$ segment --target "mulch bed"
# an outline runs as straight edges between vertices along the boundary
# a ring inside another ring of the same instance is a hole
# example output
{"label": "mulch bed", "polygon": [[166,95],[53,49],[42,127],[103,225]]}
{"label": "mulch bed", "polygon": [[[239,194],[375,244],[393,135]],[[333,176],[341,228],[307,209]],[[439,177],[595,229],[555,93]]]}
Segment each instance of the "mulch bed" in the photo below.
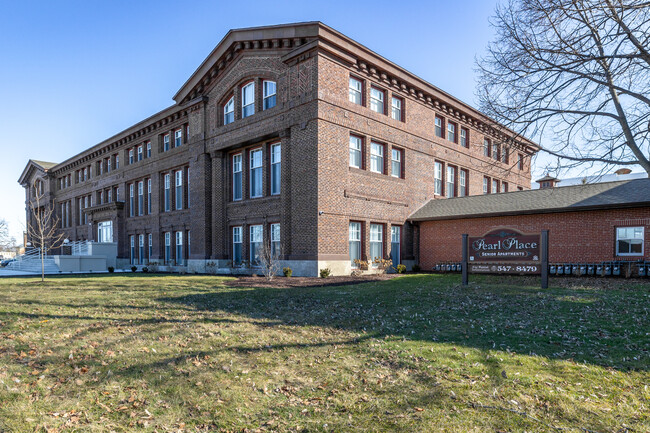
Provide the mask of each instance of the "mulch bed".
{"label": "mulch bed", "polygon": [[345,276],[332,276],[325,279],[314,277],[275,277],[269,282],[266,278],[259,276],[255,277],[251,276],[239,276],[236,281],[228,282],[228,286],[235,287],[275,288],[317,287],[353,285],[363,283],[388,280],[399,277],[399,274],[385,274],[383,275]]}

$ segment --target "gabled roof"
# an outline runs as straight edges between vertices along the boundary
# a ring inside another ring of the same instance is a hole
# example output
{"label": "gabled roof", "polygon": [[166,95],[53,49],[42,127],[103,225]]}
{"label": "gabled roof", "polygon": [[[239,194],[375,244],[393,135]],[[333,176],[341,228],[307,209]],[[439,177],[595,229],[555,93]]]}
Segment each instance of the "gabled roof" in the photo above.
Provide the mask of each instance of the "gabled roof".
{"label": "gabled roof", "polygon": [[650,206],[650,178],[603,183],[587,184],[581,185],[493,194],[470,196],[460,198],[442,199],[432,199],[410,216],[410,221],[420,221],[454,219],[475,218],[495,216],[548,213],[615,208]]}
{"label": "gabled roof", "polygon": [[33,171],[38,171],[46,173],[53,167],[57,166],[57,163],[35,160],[30,159],[18,180],[19,184],[24,185],[29,177]]}

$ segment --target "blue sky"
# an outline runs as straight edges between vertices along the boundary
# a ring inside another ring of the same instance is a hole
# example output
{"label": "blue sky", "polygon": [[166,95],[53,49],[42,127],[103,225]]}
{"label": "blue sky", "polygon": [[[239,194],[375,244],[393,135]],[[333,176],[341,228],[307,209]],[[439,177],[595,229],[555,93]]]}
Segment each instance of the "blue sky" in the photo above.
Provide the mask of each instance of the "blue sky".
{"label": "blue sky", "polygon": [[20,239],[24,223],[24,193],[17,181],[29,158],[57,162],[64,160],[172,104],[172,97],[221,39],[229,29],[303,21],[320,20],[465,102],[475,105],[475,57],[482,55],[493,34],[488,22],[498,0],[362,1],[331,1],[323,2],[291,1],[260,2],[192,1],[185,2],[165,1],[16,1],[0,0],[0,95],[0,126],[2,130],[0,168],[0,217],[7,220],[14,235]]}

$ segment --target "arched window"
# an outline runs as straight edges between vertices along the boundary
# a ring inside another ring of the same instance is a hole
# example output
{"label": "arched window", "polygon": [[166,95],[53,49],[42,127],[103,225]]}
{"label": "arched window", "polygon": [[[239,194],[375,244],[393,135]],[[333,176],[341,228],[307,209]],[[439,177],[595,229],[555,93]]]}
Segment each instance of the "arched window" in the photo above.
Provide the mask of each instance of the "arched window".
{"label": "arched window", "polygon": [[226,103],[224,106],[224,125],[234,122],[234,94]]}

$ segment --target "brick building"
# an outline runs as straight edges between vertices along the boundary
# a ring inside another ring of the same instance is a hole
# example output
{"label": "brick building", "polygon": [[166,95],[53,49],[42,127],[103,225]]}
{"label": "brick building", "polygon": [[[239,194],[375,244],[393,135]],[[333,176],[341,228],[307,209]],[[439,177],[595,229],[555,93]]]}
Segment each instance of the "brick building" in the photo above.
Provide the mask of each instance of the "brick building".
{"label": "brick building", "polygon": [[530,156],[539,148],[533,143],[514,135],[473,108],[320,22],[231,30],[174,96],[175,104],[63,162],[53,164],[30,160],[19,181],[26,188],[26,205],[32,199],[34,182],[38,179],[50,205],[56,206],[62,229],[70,240],[116,241],[118,245],[118,265],[156,263],[202,271],[213,266],[223,270],[255,259],[256,253],[265,242],[280,250],[285,265],[293,268],[295,275],[317,275],[319,268],[330,267],[335,274],[349,274],[353,258],[389,257],[408,265],[415,262],[417,234],[406,218],[430,199],[530,189]]}
{"label": "brick building", "polygon": [[429,202],[412,215],[410,221],[418,226],[420,235],[419,259],[423,269],[430,271],[435,264],[443,262],[460,262],[462,258],[462,246],[461,235],[480,236],[499,227],[513,228],[525,233],[539,233],[543,230],[549,230],[549,262],[564,263],[595,263],[615,261],[650,261],[650,251],[644,247],[650,236],[650,179],[639,179],[522,191],[494,196],[478,196],[453,199],[435,203]]}

